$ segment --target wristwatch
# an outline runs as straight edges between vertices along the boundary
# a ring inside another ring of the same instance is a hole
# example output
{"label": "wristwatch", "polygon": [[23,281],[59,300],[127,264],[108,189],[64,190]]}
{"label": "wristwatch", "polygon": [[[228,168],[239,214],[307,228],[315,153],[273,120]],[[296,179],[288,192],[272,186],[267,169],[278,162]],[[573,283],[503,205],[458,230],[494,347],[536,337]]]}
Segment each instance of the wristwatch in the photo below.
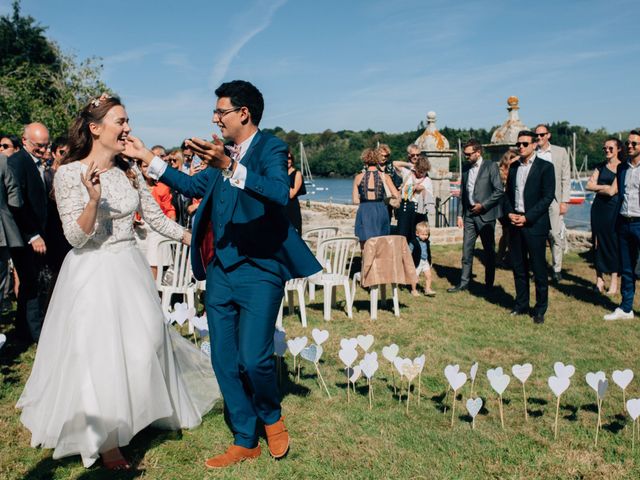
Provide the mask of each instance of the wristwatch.
{"label": "wristwatch", "polygon": [[234,170],[234,166],[236,162],[233,158],[230,157],[230,161],[229,166],[221,170],[222,176],[227,179],[229,179],[233,176]]}

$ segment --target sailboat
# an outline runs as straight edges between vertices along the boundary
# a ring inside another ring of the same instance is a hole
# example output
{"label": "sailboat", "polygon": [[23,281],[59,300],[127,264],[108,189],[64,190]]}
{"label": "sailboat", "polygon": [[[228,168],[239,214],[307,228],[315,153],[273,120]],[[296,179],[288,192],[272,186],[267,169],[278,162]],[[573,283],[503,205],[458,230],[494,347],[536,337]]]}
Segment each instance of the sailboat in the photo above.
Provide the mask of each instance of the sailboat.
{"label": "sailboat", "polygon": [[302,141],[299,143],[300,155],[300,170],[302,174],[304,180],[304,184],[308,195],[312,195],[319,191],[329,190],[325,187],[318,187],[314,182],[313,176],[310,169],[306,152]]}
{"label": "sailboat", "polygon": [[572,205],[580,205],[584,203],[586,198],[586,192],[583,181],[580,178],[576,163],[576,135],[574,132],[573,137],[573,145],[571,150],[570,148],[571,168],[571,192],[569,202]]}

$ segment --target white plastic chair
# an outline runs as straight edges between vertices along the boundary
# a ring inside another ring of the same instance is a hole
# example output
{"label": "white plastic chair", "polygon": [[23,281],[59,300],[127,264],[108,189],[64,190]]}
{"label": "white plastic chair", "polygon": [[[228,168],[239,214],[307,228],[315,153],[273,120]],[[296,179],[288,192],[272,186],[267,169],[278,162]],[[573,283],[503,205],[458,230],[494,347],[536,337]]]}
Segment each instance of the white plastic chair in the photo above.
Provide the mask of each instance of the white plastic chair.
{"label": "white plastic chair", "polygon": [[[166,311],[170,308],[172,295],[177,294],[182,295],[186,302],[189,308],[195,308],[195,295],[196,285],[193,278],[190,263],[190,247],[179,242],[170,240],[164,240],[159,243],[159,247],[158,273],[156,279],[156,286],[161,296],[162,309]],[[189,333],[193,333],[193,325],[189,321]],[[166,249],[170,249],[170,253],[165,253]],[[171,271],[171,275],[167,274]]]}
{"label": "white plastic chair", "polygon": [[305,304],[304,293],[307,282],[307,278],[297,278],[287,281],[285,284],[284,296],[281,302],[277,319],[276,326],[282,330],[284,299],[286,296],[288,305],[288,314],[292,314],[294,311],[294,292],[297,292],[298,296],[301,321],[303,327],[307,327],[306,307]]}
{"label": "white plastic chair", "polygon": [[[375,285],[370,287],[370,314],[371,320],[377,320],[378,302],[379,293],[380,293],[381,299],[384,303],[386,300],[386,285]],[[394,310],[394,315],[399,318],[400,314],[399,303],[398,285],[394,283],[391,284],[392,290],[392,295]],[[354,274],[352,281],[352,295],[351,300],[353,304],[357,290],[357,283],[360,283],[361,279],[361,271]]]}
{"label": "white plastic chair", "polygon": [[347,314],[349,318],[352,318],[352,310],[351,289],[349,283],[349,274],[354,255],[359,245],[359,241],[357,237],[351,236],[330,238],[323,241],[318,245],[318,257],[323,260],[323,271],[309,277],[308,282],[313,285],[322,286],[324,290],[324,319],[328,322],[331,318],[331,307],[335,305],[336,292],[336,288],[342,286],[345,292]]}
{"label": "white plastic chair", "polygon": [[[319,262],[324,268],[325,264],[325,259],[321,257],[318,253],[320,243],[327,239],[336,237],[340,228],[331,226],[326,226],[324,227],[319,227],[311,229],[303,233],[302,238],[316,255]],[[309,281],[309,300],[315,300],[315,285]]]}

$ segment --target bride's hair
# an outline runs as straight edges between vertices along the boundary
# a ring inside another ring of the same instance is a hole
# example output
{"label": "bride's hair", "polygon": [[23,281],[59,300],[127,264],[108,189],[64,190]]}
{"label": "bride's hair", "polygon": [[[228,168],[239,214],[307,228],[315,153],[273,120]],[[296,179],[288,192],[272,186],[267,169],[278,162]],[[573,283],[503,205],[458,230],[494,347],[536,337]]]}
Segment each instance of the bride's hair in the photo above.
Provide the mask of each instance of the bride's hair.
{"label": "bride's hair", "polygon": [[[74,121],[69,130],[68,137],[68,151],[61,163],[66,164],[86,158],[90,154],[93,144],[93,137],[89,128],[90,123],[98,124],[102,122],[104,117],[110,109],[116,106],[123,106],[119,97],[107,95],[103,93],[101,96],[93,99],[81,110],[78,116]],[[125,172],[133,186],[137,189],[137,177],[129,162],[118,154],[115,158],[115,165]]]}

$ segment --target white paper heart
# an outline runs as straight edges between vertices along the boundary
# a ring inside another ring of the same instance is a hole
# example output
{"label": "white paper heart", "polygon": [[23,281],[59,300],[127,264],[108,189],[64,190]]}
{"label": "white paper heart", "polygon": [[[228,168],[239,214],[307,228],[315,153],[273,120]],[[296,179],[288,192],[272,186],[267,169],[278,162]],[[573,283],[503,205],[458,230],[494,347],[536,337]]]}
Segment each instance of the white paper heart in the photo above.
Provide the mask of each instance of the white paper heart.
{"label": "white paper heart", "polygon": [[286,331],[276,329],[274,333],[274,354],[277,356],[282,357],[285,355],[287,348],[286,335]]}
{"label": "white paper heart", "polygon": [[458,364],[452,365],[450,364],[445,367],[444,372],[445,377],[447,380],[449,384],[451,384],[455,376],[459,371],[460,368]]}
{"label": "white paper heart", "polygon": [[603,399],[605,395],[608,388],[608,380],[604,379],[605,380],[600,380],[598,381],[597,390],[598,397],[601,401]]}
{"label": "white paper heart", "polygon": [[633,371],[629,369],[626,369],[622,371],[618,370],[614,370],[612,374],[612,379],[616,385],[617,385],[623,390],[625,390],[633,379],[634,375]]}
{"label": "white paper heart", "polygon": [[305,348],[300,352],[300,356],[304,359],[309,361],[313,363],[317,363],[322,355],[324,349],[320,345],[312,344]]}
{"label": "white paper heart", "polygon": [[209,331],[208,323],[206,315],[201,316],[195,316],[191,319],[191,323],[200,337],[203,337],[207,335]]}
{"label": "white paper heart", "polygon": [[316,344],[320,345],[326,341],[329,337],[329,332],[326,330],[322,330],[315,328],[312,331],[312,337]]}
{"label": "white paper heart", "polygon": [[339,357],[346,367],[350,367],[357,358],[359,354],[355,348],[344,348],[339,351]]}
{"label": "white paper heart", "polygon": [[377,370],[379,366],[377,358],[377,354],[372,353],[365,353],[363,360],[359,364],[362,370],[362,373],[369,379],[371,379]]}
{"label": "white paper heart", "polygon": [[412,363],[411,359],[407,358],[396,357],[394,361],[394,366],[401,376],[404,376],[403,369],[404,371],[405,365],[412,365]]}
{"label": "white paper heart", "polygon": [[340,344],[341,349],[351,350],[355,350],[357,348],[358,344],[357,339],[355,338],[350,338],[348,339],[345,338],[341,339]]}
{"label": "white paper heart", "polygon": [[174,306],[174,310],[171,314],[171,320],[177,323],[181,326],[188,320],[192,319],[196,313],[194,308],[189,308],[187,303],[176,303]]}
{"label": "white paper heart", "polygon": [[502,367],[497,367],[494,369],[488,369],[486,374],[488,379],[490,383],[495,379],[502,377],[504,373]]}
{"label": "white paper heart", "polygon": [[497,376],[491,380],[490,384],[493,389],[500,395],[502,395],[506,389],[510,382],[510,378],[506,373],[501,376]]}
{"label": "white paper heart", "polygon": [[554,362],[554,371],[557,377],[563,377],[570,378],[574,375],[575,371],[575,367],[569,364],[565,365],[564,363],[560,362]]}
{"label": "white paper heart", "polygon": [[395,344],[391,344],[391,345],[383,347],[382,350],[382,354],[385,359],[392,363],[393,363],[399,352],[399,347]]}
{"label": "white paper heart", "polygon": [[374,342],[374,336],[370,334],[366,335],[360,335],[356,336],[358,345],[366,352],[370,349]]}
{"label": "white paper heart", "polygon": [[466,373],[460,371],[454,374],[453,374],[449,381],[451,388],[454,392],[458,390],[466,383],[467,377]]}
{"label": "white paper heart", "polygon": [[3,347],[6,342],[7,339],[5,335],[4,334],[0,334],[0,350]]}
{"label": "white paper heart", "polygon": [[474,382],[477,374],[478,368],[479,365],[478,362],[474,362],[476,363],[472,364],[469,377],[470,377]]}
{"label": "white paper heart", "polygon": [[598,391],[598,382],[606,379],[606,375],[604,371],[599,371],[594,373],[592,372],[587,373],[585,378],[588,385],[597,393]]}
{"label": "white paper heart", "polygon": [[348,369],[349,379],[350,383],[355,383],[360,377],[362,373],[362,368],[358,365]]}
{"label": "white paper heart", "polygon": [[209,342],[204,341],[203,343],[202,341],[200,348],[201,352],[208,356],[211,356],[211,347]]}
{"label": "white paper heart", "polygon": [[403,364],[402,368],[403,370],[402,375],[406,377],[410,383],[411,383],[420,372],[420,366],[413,363],[409,364]]}
{"label": "white paper heart", "polygon": [[548,384],[550,388],[556,397],[558,397],[566,391],[570,385],[570,377],[562,376],[561,377],[555,376],[550,376],[548,379]]}
{"label": "white paper heart", "polygon": [[631,399],[627,400],[626,405],[627,411],[631,417],[634,422],[640,415],[640,398],[635,398],[637,399]]}
{"label": "white paper heart", "polygon": [[417,357],[413,360],[413,364],[419,368],[418,372],[419,374],[423,371],[425,364],[426,360],[426,356],[423,354],[418,357]]}
{"label": "white paper heart", "polygon": [[512,373],[520,382],[524,384],[527,380],[533,371],[533,367],[530,363],[526,363],[521,365],[517,364],[512,366]]}
{"label": "white paper heart", "polygon": [[307,346],[308,340],[306,336],[298,337],[288,340],[287,343],[288,348],[292,355],[295,357]]}
{"label": "white paper heart", "polygon": [[466,405],[467,410],[472,418],[475,418],[482,408],[483,404],[483,399],[479,398],[472,399],[471,398],[467,400]]}

